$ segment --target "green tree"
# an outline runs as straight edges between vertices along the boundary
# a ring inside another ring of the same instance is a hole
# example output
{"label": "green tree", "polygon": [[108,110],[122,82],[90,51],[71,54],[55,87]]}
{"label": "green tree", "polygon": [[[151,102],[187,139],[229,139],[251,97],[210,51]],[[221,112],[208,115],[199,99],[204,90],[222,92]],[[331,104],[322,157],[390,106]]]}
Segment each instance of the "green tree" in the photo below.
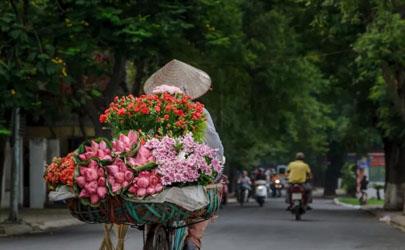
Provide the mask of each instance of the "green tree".
{"label": "green tree", "polygon": [[[378,144],[378,139],[368,133],[374,134],[376,129],[379,133],[380,141],[384,142],[384,150],[386,154],[387,186],[386,191],[387,197],[385,205],[387,209],[399,209],[403,207],[403,191],[404,173],[400,163],[404,161],[403,116],[403,73],[404,57],[402,52],[404,48],[404,40],[403,1],[294,1],[298,4],[304,5],[308,8],[306,12],[313,20],[308,24],[314,29],[309,29],[319,37],[321,53],[337,55],[333,61],[324,61],[323,72],[332,76],[337,80],[338,87],[349,90],[347,97],[352,98],[352,106],[349,118],[351,124],[338,142],[343,143],[345,150],[361,151]],[[352,142],[353,147],[346,144]]]}

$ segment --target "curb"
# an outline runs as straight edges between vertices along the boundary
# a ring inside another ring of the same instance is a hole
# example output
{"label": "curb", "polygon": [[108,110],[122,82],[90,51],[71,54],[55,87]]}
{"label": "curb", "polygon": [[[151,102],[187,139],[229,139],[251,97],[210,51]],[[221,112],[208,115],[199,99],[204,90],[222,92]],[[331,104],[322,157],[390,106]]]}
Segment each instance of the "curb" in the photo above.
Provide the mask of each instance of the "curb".
{"label": "curb", "polygon": [[37,233],[42,233],[71,226],[83,225],[85,223],[73,218],[69,219],[63,219],[55,221],[49,221],[34,223],[23,222],[20,224],[9,224],[5,223],[0,225],[0,237],[5,237],[21,235]]}
{"label": "curb", "polygon": [[353,205],[345,203],[342,202],[337,199],[339,198],[334,198],[333,200],[335,204],[343,207],[355,209],[367,211],[372,210],[381,209],[384,207],[380,205],[367,205],[363,206],[359,205]]}
{"label": "curb", "polygon": [[339,201],[338,198],[334,198],[333,200],[335,204],[343,207],[355,209],[360,209],[363,208],[359,205],[353,205],[345,203]]}

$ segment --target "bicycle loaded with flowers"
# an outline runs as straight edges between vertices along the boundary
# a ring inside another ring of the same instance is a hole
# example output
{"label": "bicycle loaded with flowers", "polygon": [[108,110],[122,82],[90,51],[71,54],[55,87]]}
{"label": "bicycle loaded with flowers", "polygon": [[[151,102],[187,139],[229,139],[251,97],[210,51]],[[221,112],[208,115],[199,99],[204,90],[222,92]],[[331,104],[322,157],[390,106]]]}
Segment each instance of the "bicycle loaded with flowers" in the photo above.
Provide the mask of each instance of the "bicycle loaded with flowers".
{"label": "bicycle loaded with flowers", "polygon": [[[216,156],[216,150],[203,143],[206,121],[203,104],[192,101],[190,97],[184,94],[175,87],[163,86],[154,93],[135,97],[131,95],[116,98],[100,116],[100,122],[106,128],[111,130],[112,139],[102,138],[97,138],[84,142],[79,148],[62,158],[56,158],[47,166],[44,177],[50,191],[67,190],[72,194],[70,207],[73,215],[86,222],[113,223],[122,224],[126,223],[136,225],[152,223],[172,223],[178,220],[185,220],[192,214],[196,212],[200,217],[203,213],[196,211],[191,212],[167,202],[162,204],[154,203],[154,197],[172,188],[179,188],[200,186],[206,186],[213,183],[222,170],[222,163]],[[216,211],[217,207],[205,209],[204,213],[212,213]]]}

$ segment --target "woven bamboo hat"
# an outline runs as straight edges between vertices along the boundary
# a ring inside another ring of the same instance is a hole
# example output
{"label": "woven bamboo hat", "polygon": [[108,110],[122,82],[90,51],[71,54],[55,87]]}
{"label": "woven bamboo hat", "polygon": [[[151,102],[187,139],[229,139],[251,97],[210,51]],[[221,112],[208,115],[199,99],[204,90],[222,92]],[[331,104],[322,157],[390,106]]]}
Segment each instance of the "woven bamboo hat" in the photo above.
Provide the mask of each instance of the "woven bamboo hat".
{"label": "woven bamboo hat", "polygon": [[144,90],[146,94],[152,93],[153,89],[158,86],[165,85],[169,85],[174,86],[179,88],[193,99],[195,99],[205,94],[210,88],[211,84],[211,80],[208,74],[203,71],[181,61],[174,59],[168,63],[158,70],[148,78],[144,85]]}

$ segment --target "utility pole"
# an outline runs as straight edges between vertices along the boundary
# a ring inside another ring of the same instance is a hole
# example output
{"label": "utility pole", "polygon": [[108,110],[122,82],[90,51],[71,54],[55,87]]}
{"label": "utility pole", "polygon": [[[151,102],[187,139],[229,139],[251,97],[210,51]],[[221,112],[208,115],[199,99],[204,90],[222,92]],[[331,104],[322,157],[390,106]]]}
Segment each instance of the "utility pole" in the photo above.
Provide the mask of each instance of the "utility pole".
{"label": "utility pole", "polygon": [[13,130],[12,141],[13,153],[13,157],[11,173],[11,185],[10,200],[9,223],[20,223],[19,212],[19,208],[18,208],[20,189],[19,191],[20,183],[19,176],[21,165],[21,148],[20,125],[21,127],[20,120],[20,108],[14,108],[12,116]]}

